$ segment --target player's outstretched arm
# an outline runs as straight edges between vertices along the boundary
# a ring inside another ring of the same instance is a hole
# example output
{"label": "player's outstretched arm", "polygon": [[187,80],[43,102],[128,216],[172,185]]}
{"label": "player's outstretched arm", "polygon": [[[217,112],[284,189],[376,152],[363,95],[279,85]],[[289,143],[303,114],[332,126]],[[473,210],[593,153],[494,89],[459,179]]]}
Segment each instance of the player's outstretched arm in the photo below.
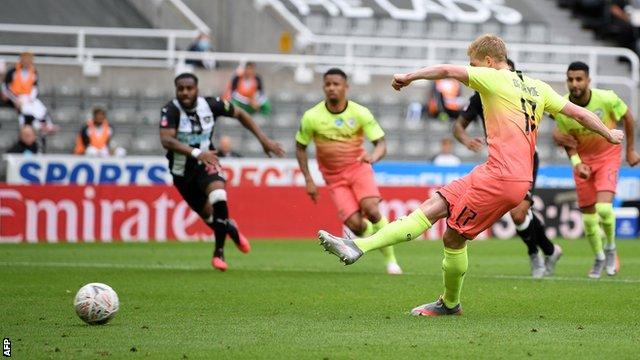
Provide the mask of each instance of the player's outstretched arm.
{"label": "player's outstretched arm", "polygon": [[431,65],[410,73],[400,74],[395,74],[392,82],[392,86],[395,90],[399,90],[407,86],[412,82],[416,80],[436,80],[448,78],[451,78],[459,81],[468,86],[469,78],[467,68],[464,66],[445,64],[440,64],[438,65]]}
{"label": "player's outstretched arm", "polygon": [[633,116],[629,109],[623,116],[624,131],[626,139],[626,160],[630,166],[634,166],[640,163],[640,156],[636,150],[634,145],[635,143],[634,128],[635,122]]}
{"label": "player's outstretched arm", "polygon": [[601,135],[611,143],[616,144],[620,144],[624,137],[624,133],[617,129],[608,129],[597,116],[590,111],[571,102],[567,102],[567,104],[562,108],[561,113],[574,119],[583,126]]}
{"label": "player's outstretched arm", "polygon": [[274,141],[267,137],[261,129],[255,122],[250,115],[239,107],[235,107],[234,112],[234,117],[238,119],[244,127],[251,131],[254,135],[260,142],[265,152],[270,158],[272,153],[273,154],[281,158],[284,154],[281,144]]}
{"label": "player's outstretched arm", "polygon": [[307,193],[310,197],[313,202],[317,203],[318,194],[316,185],[310,173],[308,166],[308,156],[306,150],[306,145],[296,142],[296,157],[301,171],[305,179],[305,184]]}
{"label": "player's outstretched arm", "polygon": [[176,137],[176,128],[160,128],[160,140],[163,147],[168,150],[180,153],[184,155],[193,157],[207,165],[218,165],[218,157],[214,151],[204,151],[190,146],[179,141]]}

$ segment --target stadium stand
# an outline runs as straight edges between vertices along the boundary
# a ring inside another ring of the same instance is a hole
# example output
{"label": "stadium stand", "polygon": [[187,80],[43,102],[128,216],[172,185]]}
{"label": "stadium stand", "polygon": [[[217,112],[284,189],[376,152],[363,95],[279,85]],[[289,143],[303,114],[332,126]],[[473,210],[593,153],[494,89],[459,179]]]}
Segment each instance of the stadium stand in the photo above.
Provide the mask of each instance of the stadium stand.
{"label": "stadium stand", "polygon": [[[578,56],[594,64],[596,80],[619,91],[636,109],[638,72],[616,61],[622,53],[598,47],[605,44],[580,30],[581,23],[550,0],[540,1],[534,10],[514,0],[504,3],[527,17],[513,23],[513,13],[492,11],[486,21],[466,22],[430,13],[425,20],[395,18],[373,0],[362,1],[361,7],[373,9],[369,16],[346,17],[343,10],[312,5],[307,12],[302,11],[291,1],[268,0],[254,2],[216,2],[190,0],[184,1],[212,31],[219,68],[212,71],[197,70],[203,95],[221,95],[238,62],[250,60],[258,62],[273,105],[273,114],[268,118],[258,118],[259,123],[293,155],[293,135],[303,111],[322,99],[319,74],[334,64],[344,66],[352,76],[351,96],[371,109],[388,132],[390,159],[423,160],[431,158],[440,148],[430,139],[450,134],[450,124],[436,121],[405,122],[408,103],[425,101],[428,87],[416,87],[398,94],[388,87],[388,75],[403,67],[413,67],[421,63],[439,61],[466,62],[465,46],[479,33],[492,32],[502,35],[509,43],[519,67],[554,82],[555,89],[565,92],[562,75],[568,62]],[[157,119],[160,107],[172,96],[172,80],[176,66],[180,68],[185,57],[210,55],[181,53],[198,30],[172,38],[176,49],[171,49],[171,30],[166,28],[157,29],[158,38],[141,39],[134,36],[89,37],[83,52],[93,54],[80,61],[92,60],[103,64],[99,77],[86,77],[78,65],[78,54],[70,52],[55,56],[38,47],[43,34],[6,32],[0,23],[0,38],[4,44],[26,44],[34,47],[41,74],[41,97],[63,130],[50,139],[50,151],[70,153],[76,129],[87,117],[92,106],[103,105],[115,130],[114,142],[126,148],[129,154],[162,154],[157,135]],[[123,28],[146,29],[161,23],[149,9],[150,3],[137,1],[93,1],[66,0],[40,7],[42,14],[31,18],[27,16],[41,1],[7,1],[0,22],[10,23]],[[263,150],[236,121],[221,121],[218,133],[229,135],[245,156],[258,156]],[[292,32],[297,40],[293,52],[299,55],[297,60],[278,53],[278,36],[283,32]],[[0,124],[4,134],[18,130],[14,113],[8,109],[0,109]],[[79,47],[76,36],[66,35],[63,42],[54,33],[44,41],[48,47]],[[543,140],[541,154],[544,162],[562,161],[564,155]],[[458,145],[454,151],[465,161],[480,161],[486,154],[475,154]],[[312,81],[300,81],[292,69],[301,65],[313,71]],[[8,64],[14,60],[19,49],[6,45],[0,54]],[[100,9],[89,14],[105,14],[99,18],[82,18],[82,9],[88,5]],[[247,32],[230,31],[229,22],[247,23]],[[171,13],[163,14],[165,24],[184,24],[184,19],[167,20]],[[552,123],[545,120],[541,127],[542,134],[550,134]],[[559,46],[570,43],[582,47],[561,52]],[[471,126],[472,134],[482,135],[482,127]],[[0,141],[0,152],[12,142]],[[363,69],[364,76],[358,77],[353,73]],[[235,14],[228,19],[218,15]]]}

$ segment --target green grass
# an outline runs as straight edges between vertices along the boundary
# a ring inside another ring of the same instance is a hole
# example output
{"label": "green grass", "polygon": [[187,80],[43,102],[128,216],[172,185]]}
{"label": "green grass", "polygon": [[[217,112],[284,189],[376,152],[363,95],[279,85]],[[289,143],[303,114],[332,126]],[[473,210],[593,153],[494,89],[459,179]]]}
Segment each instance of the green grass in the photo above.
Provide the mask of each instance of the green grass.
{"label": "green grass", "polygon": [[[374,252],[351,267],[344,267],[312,241],[254,241],[252,254],[244,255],[229,247],[227,254],[230,270],[223,274],[209,268],[210,243],[0,245],[1,318],[0,335],[11,338],[14,359],[52,358],[189,358],[358,359],[381,358],[466,358],[510,359],[515,358],[637,358],[640,345],[640,241],[618,241],[623,270],[617,277],[591,281],[585,277],[592,259],[585,241],[560,241],[566,252],[558,266],[556,279],[530,280],[524,246],[518,241],[474,241],[469,248],[470,266],[463,291],[463,317],[415,318],[407,314],[413,306],[434,300],[441,291],[441,243],[417,242],[397,246],[398,257],[407,275],[385,276],[381,257]],[[72,301],[76,291],[87,282],[105,282],[119,292],[121,311],[111,323],[103,326],[87,326],[75,316]]]}

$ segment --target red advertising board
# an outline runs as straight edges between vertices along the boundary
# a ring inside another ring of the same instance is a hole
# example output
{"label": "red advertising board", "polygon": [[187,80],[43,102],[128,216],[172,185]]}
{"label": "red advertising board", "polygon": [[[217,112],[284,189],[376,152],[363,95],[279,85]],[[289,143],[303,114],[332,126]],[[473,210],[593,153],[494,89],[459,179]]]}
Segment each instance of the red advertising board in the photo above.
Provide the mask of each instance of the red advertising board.
{"label": "red advertising board", "polygon": [[[2,184],[0,188],[0,242],[45,242],[144,241],[188,240],[208,238],[213,236],[211,231],[187,205],[172,186],[129,186],[99,185],[95,186],[15,185]],[[313,205],[302,187],[288,186],[278,187],[258,186],[228,187],[228,195],[231,217],[237,221],[242,232],[250,238],[313,238],[319,229],[325,229],[334,233],[342,233],[342,228],[325,187],[320,188],[320,201]],[[429,189],[422,187],[380,187],[384,200],[381,206],[381,211],[391,219],[407,214],[417,207],[429,194]],[[428,233],[428,237],[437,238],[444,229],[437,227]]]}

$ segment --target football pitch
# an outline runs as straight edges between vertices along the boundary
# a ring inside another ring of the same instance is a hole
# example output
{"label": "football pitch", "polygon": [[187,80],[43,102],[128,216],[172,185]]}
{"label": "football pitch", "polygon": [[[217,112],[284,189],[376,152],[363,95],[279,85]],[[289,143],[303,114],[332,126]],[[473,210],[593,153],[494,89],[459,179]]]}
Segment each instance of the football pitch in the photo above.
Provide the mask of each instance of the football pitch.
{"label": "football pitch", "polygon": [[[464,316],[420,319],[407,314],[413,306],[435,300],[442,290],[440,266],[442,258],[442,243],[422,241],[397,246],[397,256],[406,274],[399,276],[385,275],[381,256],[374,252],[352,266],[343,267],[336,258],[323,252],[316,241],[253,241],[253,252],[241,255],[228,241],[227,254],[230,270],[222,274],[209,266],[212,243],[17,244],[0,246],[1,312],[0,335],[11,340],[12,357],[20,359],[55,358],[117,358],[220,359],[231,358],[308,359],[511,358],[605,358],[626,359],[637,358],[640,347],[640,241],[617,241],[623,269],[617,277],[590,280],[585,276],[593,260],[586,240],[560,241],[565,251],[553,279],[531,280],[524,245],[515,240],[474,241],[469,248],[469,266],[462,297]],[[75,315],[72,303],[76,290],[89,281],[111,284],[120,297],[120,312],[108,325],[87,326]]]}

